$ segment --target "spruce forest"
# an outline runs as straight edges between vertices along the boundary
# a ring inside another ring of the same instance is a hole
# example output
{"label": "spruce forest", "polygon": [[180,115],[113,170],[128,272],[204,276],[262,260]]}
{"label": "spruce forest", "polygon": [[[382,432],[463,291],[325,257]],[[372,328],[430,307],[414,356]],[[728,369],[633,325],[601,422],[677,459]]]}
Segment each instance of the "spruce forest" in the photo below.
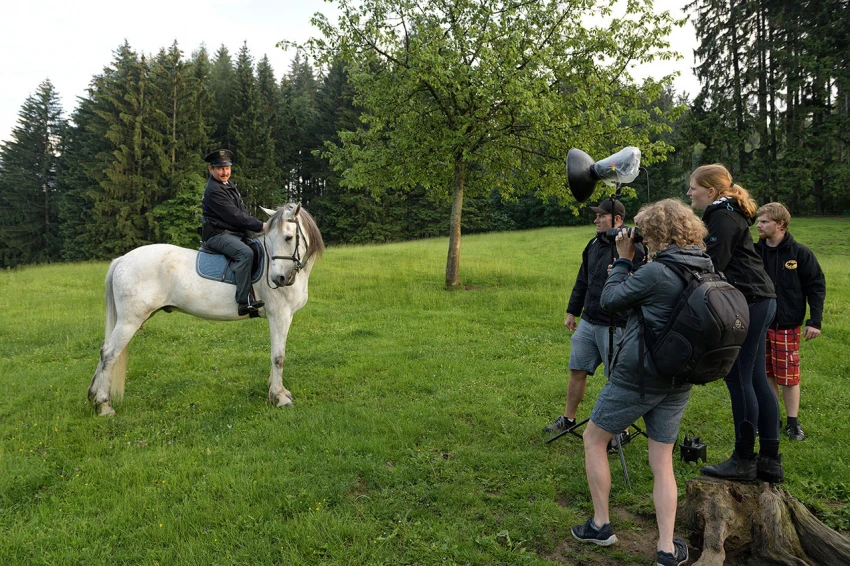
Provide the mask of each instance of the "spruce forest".
{"label": "spruce forest", "polygon": [[[272,207],[299,201],[313,213],[328,243],[376,243],[448,235],[452,188],[400,183],[398,187],[345,183],[345,172],[358,165],[333,158],[333,148],[344,146],[349,133],[370,127],[362,74],[400,72],[390,59],[374,58],[366,68],[334,53],[329,42],[322,58],[300,49],[279,81],[266,56],[257,61],[245,46],[234,54],[223,46],[211,54],[204,45],[187,55],[176,42],[153,55],[140,53],[125,42],[72,109],[63,109],[49,78],[22,104],[16,129],[0,149],[0,268],[25,264],[110,259],[141,245],[160,242],[197,248],[201,198],[206,180],[205,153],[223,146],[235,152],[234,177],[250,211],[260,218],[259,206]],[[850,204],[850,4],[845,0],[794,2],[783,0],[696,0],[687,7],[698,34],[696,73],[701,85],[699,93],[676,93],[669,78],[651,79],[631,90],[627,111],[610,119],[647,143],[646,176],[640,175],[623,199],[631,216],[643,202],[686,193],[690,170],[704,163],[723,162],[760,203],[779,200],[795,214],[847,214]],[[584,224],[588,222],[568,196],[540,190],[540,175],[528,174],[529,162],[516,161],[523,174],[499,170],[505,181],[467,194],[462,203],[464,233]],[[564,164],[559,146],[571,141],[528,137],[524,151]],[[610,138],[595,140],[592,154],[597,160],[620,149],[626,140]],[[595,92],[580,93],[564,87],[564,104],[583,108]],[[386,167],[403,167],[403,156]]]}

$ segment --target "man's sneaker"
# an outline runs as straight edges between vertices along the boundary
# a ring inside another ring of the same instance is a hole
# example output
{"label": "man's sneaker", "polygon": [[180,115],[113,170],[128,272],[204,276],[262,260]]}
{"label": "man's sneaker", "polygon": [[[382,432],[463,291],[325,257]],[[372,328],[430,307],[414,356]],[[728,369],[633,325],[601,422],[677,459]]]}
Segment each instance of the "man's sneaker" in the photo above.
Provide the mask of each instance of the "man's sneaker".
{"label": "man's sneaker", "polygon": [[609,546],[617,542],[617,537],[614,533],[610,523],[607,523],[601,527],[597,528],[592,517],[583,525],[572,526],[571,531],[573,537],[580,541],[593,543],[602,546]]}
{"label": "man's sneaker", "polygon": [[609,441],[607,447],[607,453],[612,454],[618,453],[618,450],[615,439],[619,437],[621,445],[625,445],[630,442],[631,438],[628,432],[621,432],[610,440]]}
{"label": "man's sneaker", "polygon": [[791,440],[800,441],[804,440],[805,436],[802,428],[798,423],[795,425],[790,423],[786,426],[785,430],[788,436]]}
{"label": "man's sneaker", "polygon": [[547,426],[542,430],[545,432],[552,433],[566,430],[571,427],[575,425],[576,422],[575,419],[569,419],[562,415],[561,415],[551,424]]}
{"label": "man's sneaker", "polygon": [[673,539],[674,551],[672,554],[657,549],[657,566],[680,566],[686,563],[689,557],[688,548],[686,543],[682,539],[675,538]]}

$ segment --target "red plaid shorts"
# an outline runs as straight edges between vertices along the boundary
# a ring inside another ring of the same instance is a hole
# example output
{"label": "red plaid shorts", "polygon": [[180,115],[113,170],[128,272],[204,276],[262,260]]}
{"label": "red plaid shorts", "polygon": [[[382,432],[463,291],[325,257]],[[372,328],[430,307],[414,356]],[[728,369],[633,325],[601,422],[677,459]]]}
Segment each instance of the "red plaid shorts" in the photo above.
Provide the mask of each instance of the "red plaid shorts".
{"label": "red plaid shorts", "polygon": [[798,385],[800,381],[800,359],[799,355],[801,335],[801,327],[793,329],[780,330],[776,329],[768,329],[766,341],[766,362],[767,376],[776,380],[777,385],[790,386]]}

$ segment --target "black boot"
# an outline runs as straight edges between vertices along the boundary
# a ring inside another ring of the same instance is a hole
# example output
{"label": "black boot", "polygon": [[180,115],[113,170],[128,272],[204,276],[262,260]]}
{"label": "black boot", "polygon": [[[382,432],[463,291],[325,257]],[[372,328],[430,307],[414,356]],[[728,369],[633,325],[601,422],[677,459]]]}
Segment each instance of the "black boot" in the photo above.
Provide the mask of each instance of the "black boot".
{"label": "black boot", "polygon": [[737,452],[734,452],[729,459],[721,463],[709,466],[705,466],[701,469],[702,473],[706,475],[723,479],[738,481],[752,481],[756,479],[757,475],[757,455],[755,454],[751,457],[740,457]]}
{"label": "black boot", "polygon": [[258,312],[260,308],[264,307],[264,301],[254,301],[249,298],[248,304],[238,304],[238,315],[241,316],[250,315]]}
{"label": "black boot", "polygon": [[782,456],[778,455],[774,457],[762,455],[758,457],[757,470],[757,477],[762,480],[771,483],[784,483],[784,469],[782,463]]}

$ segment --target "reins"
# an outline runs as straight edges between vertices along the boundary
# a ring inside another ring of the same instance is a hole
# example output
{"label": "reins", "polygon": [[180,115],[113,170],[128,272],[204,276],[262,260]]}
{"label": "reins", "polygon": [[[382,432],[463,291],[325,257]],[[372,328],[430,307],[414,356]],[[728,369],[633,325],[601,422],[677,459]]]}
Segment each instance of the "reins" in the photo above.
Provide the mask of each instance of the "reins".
{"label": "reins", "polygon": [[280,259],[292,261],[295,265],[287,277],[284,286],[291,286],[295,281],[295,276],[305,267],[305,263],[302,264],[300,250],[300,241],[303,234],[300,223],[297,218],[285,220],[296,224],[295,247],[293,254],[289,256],[270,256],[267,245],[268,234],[264,234],[263,243],[266,259],[266,278],[268,287],[272,289],[280,288],[280,285],[273,286],[269,276],[271,260],[275,260]]}

